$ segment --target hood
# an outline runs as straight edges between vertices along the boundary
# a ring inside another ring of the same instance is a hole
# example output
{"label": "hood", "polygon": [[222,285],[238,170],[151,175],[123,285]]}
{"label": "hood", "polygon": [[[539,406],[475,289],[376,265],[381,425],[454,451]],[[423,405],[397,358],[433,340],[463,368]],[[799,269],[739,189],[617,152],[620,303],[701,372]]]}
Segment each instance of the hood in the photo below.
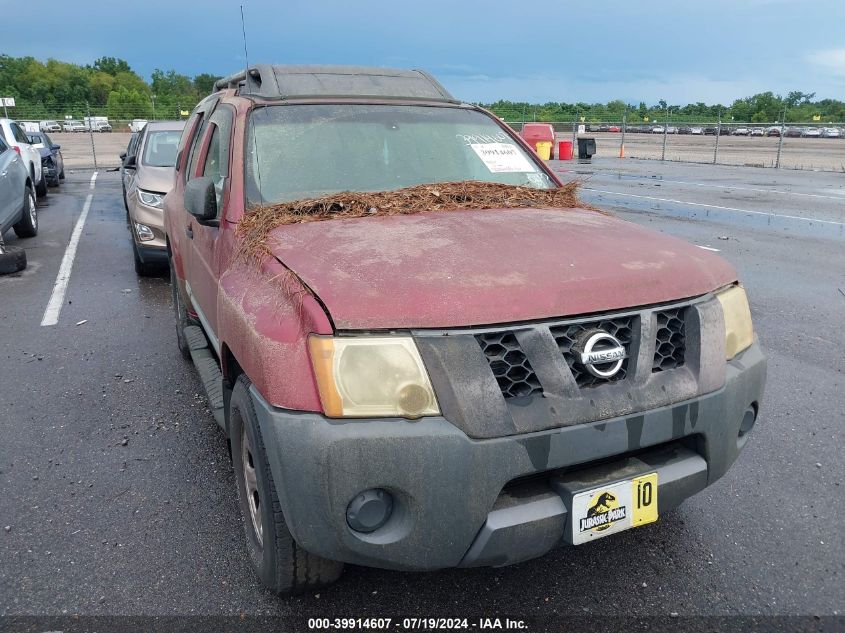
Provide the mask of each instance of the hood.
{"label": "hood", "polygon": [[141,189],[158,193],[167,194],[172,188],[174,184],[175,168],[171,167],[157,167],[141,164],[136,172],[137,186]]}
{"label": "hood", "polygon": [[336,220],[287,225],[271,231],[269,243],[274,255],[303,279],[323,302],[338,330],[426,328],[441,328],[493,324],[586,314],[666,302],[704,294],[737,280],[734,268],[716,255],[685,242],[600,213],[586,210],[494,209]]}

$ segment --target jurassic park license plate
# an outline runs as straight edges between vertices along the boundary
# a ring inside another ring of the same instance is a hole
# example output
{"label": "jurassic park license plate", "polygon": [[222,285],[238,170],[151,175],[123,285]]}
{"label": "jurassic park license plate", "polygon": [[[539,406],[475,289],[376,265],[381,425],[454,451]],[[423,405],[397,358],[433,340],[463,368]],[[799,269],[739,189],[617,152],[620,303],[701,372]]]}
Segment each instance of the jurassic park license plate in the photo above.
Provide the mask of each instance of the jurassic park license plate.
{"label": "jurassic park license plate", "polygon": [[632,528],[658,521],[658,476],[656,472],[631,479],[614,483],[606,486],[578,493],[573,496],[572,511],[572,542],[576,545]]}

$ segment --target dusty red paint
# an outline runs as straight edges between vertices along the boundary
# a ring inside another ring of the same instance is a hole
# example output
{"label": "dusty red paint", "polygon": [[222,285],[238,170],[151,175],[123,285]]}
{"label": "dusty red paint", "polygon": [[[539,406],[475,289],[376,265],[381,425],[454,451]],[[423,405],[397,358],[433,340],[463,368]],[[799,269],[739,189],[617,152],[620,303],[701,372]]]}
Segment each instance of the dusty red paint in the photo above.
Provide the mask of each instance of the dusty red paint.
{"label": "dusty red paint", "polygon": [[[592,211],[522,209],[426,213],[413,216],[377,217],[290,225],[273,231],[273,250],[279,261],[268,257],[258,269],[237,262],[236,224],[244,212],[244,126],[251,102],[228,91],[219,100],[237,108],[231,139],[230,177],[224,186],[225,213],[219,227],[201,227],[183,208],[184,185],[178,172],[173,191],[165,198],[165,225],[183,300],[187,301],[185,247],[204,249],[205,273],[190,280],[195,296],[206,297],[206,305],[197,305],[215,329],[224,363],[234,359],[269,403],[284,408],[314,411],[321,410],[306,345],[308,333],[331,334],[333,329],[352,330],[472,326],[582,314],[663,302],[704,294],[737,279],[734,269],[720,258],[684,242]],[[502,129],[524,148],[528,145],[497,119]],[[295,272],[318,296],[310,296],[289,269]],[[559,182],[543,162],[537,159],[537,167]],[[195,238],[189,243],[184,229],[192,225]]]}
{"label": "dusty red paint", "polygon": [[338,329],[360,329],[456,327],[576,315],[664,302],[703,294],[736,280],[735,270],[721,258],[685,242],[609,216],[583,210],[500,209],[367,218],[291,225],[274,230],[272,248],[277,257],[293,270],[321,297]]}

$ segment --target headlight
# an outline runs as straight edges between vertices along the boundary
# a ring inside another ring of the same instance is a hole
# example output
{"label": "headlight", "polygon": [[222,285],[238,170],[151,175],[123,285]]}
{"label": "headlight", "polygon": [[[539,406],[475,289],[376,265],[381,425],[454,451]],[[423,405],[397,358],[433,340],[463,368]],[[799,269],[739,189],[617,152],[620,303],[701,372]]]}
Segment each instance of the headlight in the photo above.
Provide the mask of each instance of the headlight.
{"label": "headlight", "polygon": [[730,360],[753,343],[754,336],[750,310],[745,290],[741,286],[737,285],[717,294],[717,298],[720,302],[724,313],[726,350],[726,359]]}
{"label": "headlight", "polygon": [[162,206],[164,195],[139,189],[138,194],[141,202],[148,206],[156,208],[162,208]]}
{"label": "headlight", "polygon": [[427,372],[414,342],[410,337],[391,336],[387,337],[331,337],[312,335],[309,339],[310,352],[324,413],[330,417],[395,417],[416,418],[426,415],[438,415],[439,409]]}

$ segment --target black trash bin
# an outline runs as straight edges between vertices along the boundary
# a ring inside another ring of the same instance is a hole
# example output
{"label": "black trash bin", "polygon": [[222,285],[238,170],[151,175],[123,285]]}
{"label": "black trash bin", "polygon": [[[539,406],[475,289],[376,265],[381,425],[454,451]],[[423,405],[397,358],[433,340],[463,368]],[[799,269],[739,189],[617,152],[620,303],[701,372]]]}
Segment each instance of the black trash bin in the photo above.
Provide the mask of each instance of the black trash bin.
{"label": "black trash bin", "polygon": [[579,161],[590,162],[592,157],[596,152],[596,145],[595,138],[589,137],[584,138],[580,137],[576,140],[578,141],[578,157]]}

